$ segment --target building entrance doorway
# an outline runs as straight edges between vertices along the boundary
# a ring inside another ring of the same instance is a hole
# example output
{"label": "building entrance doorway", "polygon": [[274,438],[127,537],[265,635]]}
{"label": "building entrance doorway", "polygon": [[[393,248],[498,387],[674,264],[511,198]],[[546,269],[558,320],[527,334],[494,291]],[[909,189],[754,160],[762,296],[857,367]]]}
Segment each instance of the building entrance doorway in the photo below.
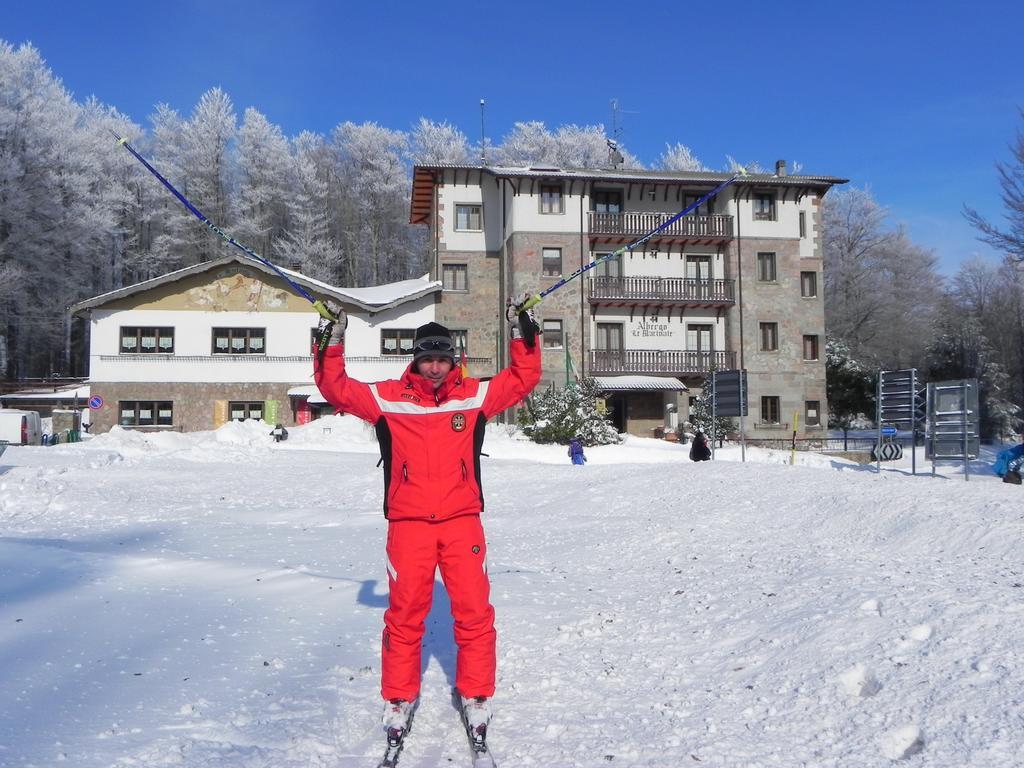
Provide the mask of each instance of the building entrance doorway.
{"label": "building entrance doorway", "polygon": [[612,423],[618,433],[625,433],[626,421],[626,406],[625,397],[620,394],[613,394],[606,398],[606,405],[610,422]]}

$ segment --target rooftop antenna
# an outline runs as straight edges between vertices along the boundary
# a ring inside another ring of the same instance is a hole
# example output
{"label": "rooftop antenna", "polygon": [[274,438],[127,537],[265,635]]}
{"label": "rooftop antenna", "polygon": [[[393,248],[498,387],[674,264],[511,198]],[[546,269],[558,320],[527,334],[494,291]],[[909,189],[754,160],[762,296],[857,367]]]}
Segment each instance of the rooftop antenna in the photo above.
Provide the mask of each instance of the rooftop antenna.
{"label": "rooftop antenna", "polygon": [[486,165],[486,145],[485,122],[485,100],[481,97],[480,102],[481,136],[481,153],[480,157],[481,161],[481,165]]}
{"label": "rooftop antenna", "polygon": [[627,114],[639,114],[635,112],[621,109],[617,98],[612,98],[610,102],[612,113],[612,135],[611,139],[606,139],[609,150],[609,163],[614,169],[624,162],[624,157],[619,149],[621,138],[621,129],[619,117],[620,113]]}

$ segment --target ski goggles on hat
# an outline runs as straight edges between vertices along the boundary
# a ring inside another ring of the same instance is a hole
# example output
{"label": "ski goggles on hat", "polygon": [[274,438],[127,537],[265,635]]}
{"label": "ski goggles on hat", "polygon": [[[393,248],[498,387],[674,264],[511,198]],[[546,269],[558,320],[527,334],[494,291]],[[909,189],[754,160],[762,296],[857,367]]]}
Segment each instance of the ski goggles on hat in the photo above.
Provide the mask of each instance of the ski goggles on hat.
{"label": "ski goggles on hat", "polygon": [[414,350],[422,352],[433,352],[450,353],[454,352],[454,347],[452,343],[449,339],[441,338],[428,338],[423,339],[416,343]]}

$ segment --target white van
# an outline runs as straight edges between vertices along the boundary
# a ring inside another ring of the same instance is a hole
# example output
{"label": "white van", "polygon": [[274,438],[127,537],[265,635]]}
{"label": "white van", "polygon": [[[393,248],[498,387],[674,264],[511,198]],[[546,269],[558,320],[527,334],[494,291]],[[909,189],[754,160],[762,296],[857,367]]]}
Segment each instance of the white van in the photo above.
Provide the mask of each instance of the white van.
{"label": "white van", "polygon": [[13,409],[0,408],[0,439],[12,445],[31,445],[36,446],[41,445],[42,432],[39,412]]}

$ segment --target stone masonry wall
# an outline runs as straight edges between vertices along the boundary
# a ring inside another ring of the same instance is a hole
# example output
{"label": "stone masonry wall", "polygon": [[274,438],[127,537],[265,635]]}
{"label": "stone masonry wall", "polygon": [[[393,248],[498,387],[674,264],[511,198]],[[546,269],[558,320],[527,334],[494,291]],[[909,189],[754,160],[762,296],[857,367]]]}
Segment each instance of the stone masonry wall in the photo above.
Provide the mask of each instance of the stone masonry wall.
{"label": "stone masonry wall", "polygon": [[91,413],[93,434],[104,433],[119,422],[119,401],[171,401],[173,405],[173,426],[160,428],[183,432],[215,429],[215,404],[216,400],[239,401],[259,401],[276,400],[278,404],[278,421],[288,427],[293,426],[295,422],[287,393],[290,388],[302,384],[262,383],[129,383],[90,382],[90,395],[101,395],[105,406]]}
{"label": "stone masonry wall", "polygon": [[[825,334],[821,258],[800,258],[799,239],[760,239],[744,238],[742,243],[743,279],[744,362],[748,372],[750,418],[748,428],[752,437],[778,436],[780,428],[758,429],[754,426],[761,422],[761,396],[776,396],[780,397],[780,422],[792,429],[793,413],[799,414],[799,434],[820,434],[828,420],[825,384]],[[776,253],[776,282],[757,281],[758,252]],[[773,352],[760,350],[760,325],[763,321],[778,323],[778,350]],[[818,296],[811,298],[801,297],[800,271],[813,271],[817,274]],[[805,402],[819,400],[821,427],[807,429],[804,423]],[[739,303],[729,312],[730,348],[739,350]],[[818,336],[818,361],[803,360],[803,338],[805,334]],[[727,251],[732,277],[738,274],[736,243],[732,243]]]}

